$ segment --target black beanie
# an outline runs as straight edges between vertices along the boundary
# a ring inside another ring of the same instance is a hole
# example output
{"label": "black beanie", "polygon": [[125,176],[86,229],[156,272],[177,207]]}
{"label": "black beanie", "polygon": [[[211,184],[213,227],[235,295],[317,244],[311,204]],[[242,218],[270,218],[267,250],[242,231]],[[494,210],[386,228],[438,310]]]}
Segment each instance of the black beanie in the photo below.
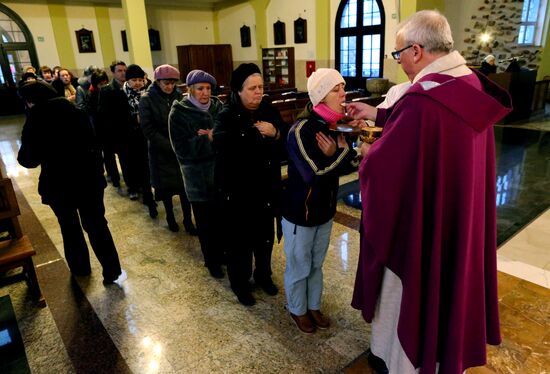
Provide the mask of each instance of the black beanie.
{"label": "black beanie", "polygon": [[55,90],[50,84],[40,81],[30,81],[22,85],[19,89],[19,93],[22,98],[27,101],[36,104],[46,101],[55,97],[59,96]]}
{"label": "black beanie", "polygon": [[261,74],[261,72],[259,68],[256,64],[252,63],[243,63],[237,67],[237,69],[233,71],[231,78],[230,84],[232,92],[237,92],[241,90],[244,82],[248,77],[256,73]]}
{"label": "black beanie", "polygon": [[127,68],[125,76],[125,79],[128,80],[135,78],[143,78],[145,77],[145,73],[141,67],[135,64],[130,64]]}

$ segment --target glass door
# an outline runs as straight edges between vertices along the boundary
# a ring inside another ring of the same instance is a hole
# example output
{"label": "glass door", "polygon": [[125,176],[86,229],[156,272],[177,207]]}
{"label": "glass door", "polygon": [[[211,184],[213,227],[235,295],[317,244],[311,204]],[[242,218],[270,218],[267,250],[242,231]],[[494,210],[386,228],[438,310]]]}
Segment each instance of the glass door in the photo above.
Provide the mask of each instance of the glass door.
{"label": "glass door", "polygon": [[26,66],[33,66],[37,71],[39,68],[38,61],[32,36],[22,19],[14,12],[5,5],[0,4],[0,115],[10,114],[14,114],[23,112],[23,104],[17,93],[17,85],[23,73]]}

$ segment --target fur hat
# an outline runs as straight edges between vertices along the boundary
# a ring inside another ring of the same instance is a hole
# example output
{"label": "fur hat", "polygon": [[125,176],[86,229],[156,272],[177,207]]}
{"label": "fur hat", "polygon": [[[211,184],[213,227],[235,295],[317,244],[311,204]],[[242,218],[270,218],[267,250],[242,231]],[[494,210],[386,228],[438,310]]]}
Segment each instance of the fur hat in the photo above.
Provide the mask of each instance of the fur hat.
{"label": "fur hat", "polygon": [[210,74],[204,71],[200,70],[196,69],[198,70],[193,70],[189,72],[186,78],[186,84],[188,87],[195,84],[200,83],[210,83],[213,89],[217,84],[216,79]]}
{"label": "fur hat", "polygon": [[25,100],[32,103],[37,104],[48,100],[58,96],[58,95],[54,88],[49,84],[42,81],[31,81],[27,82],[20,87],[18,91],[21,97]]}
{"label": "fur hat", "polygon": [[232,92],[237,92],[241,90],[244,83],[246,79],[250,76],[254,74],[262,74],[259,68],[256,64],[252,63],[245,63],[238,66],[233,72],[231,78],[230,84]]}
{"label": "fur hat", "polygon": [[176,81],[180,79],[180,74],[179,70],[172,66],[168,64],[164,64],[157,67],[154,72],[154,79],[157,80],[176,80]]}
{"label": "fur hat", "polygon": [[329,68],[319,68],[308,77],[307,86],[308,94],[313,106],[317,106],[335,86],[342,83],[345,84],[345,81],[341,75],[337,70]]}
{"label": "fur hat", "polygon": [[145,76],[145,73],[141,67],[135,64],[132,64],[127,67],[126,74],[126,80],[129,80],[135,78],[142,78],[142,80]]}

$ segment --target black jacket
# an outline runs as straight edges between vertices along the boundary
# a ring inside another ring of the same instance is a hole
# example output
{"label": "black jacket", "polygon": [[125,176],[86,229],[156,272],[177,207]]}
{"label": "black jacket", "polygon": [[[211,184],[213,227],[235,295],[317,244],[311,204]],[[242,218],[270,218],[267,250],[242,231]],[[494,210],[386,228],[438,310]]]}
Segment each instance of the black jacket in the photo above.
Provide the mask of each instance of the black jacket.
{"label": "black jacket", "polygon": [[183,180],[179,165],[175,154],[170,143],[168,127],[168,118],[173,103],[182,98],[182,94],[175,89],[171,95],[166,94],[158,87],[157,83],[153,83],[147,90],[140,100],[139,107],[140,122],[144,135],[148,141],[149,163],[151,175],[151,185],[157,189],[167,189],[173,191],[179,190],[184,188]]}
{"label": "black jacket", "polygon": [[239,96],[233,93],[218,116],[214,129],[214,148],[216,153],[215,170],[215,184],[218,195],[222,200],[229,201],[231,205],[237,207],[243,213],[257,212],[268,209],[274,216],[279,216],[280,210],[281,188],[281,167],[280,158],[284,137],[277,139],[270,137],[263,137],[254,125],[256,121],[265,121],[269,122],[279,129],[284,128],[284,123],[278,111],[267,103],[262,101],[258,109],[253,112],[248,111],[242,106]]}
{"label": "black jacket", "polygon": [[63,203],[75,203],[106,187],[106,182],[104,178],[101,154],[96,145],[92,128],[86,113],[64,98],[53,98],[37,105],[30,109],[22,133],[21,146],[18,156],[18,161],[23,167],[30,168],[41,166],[38,190],[44,204]]}

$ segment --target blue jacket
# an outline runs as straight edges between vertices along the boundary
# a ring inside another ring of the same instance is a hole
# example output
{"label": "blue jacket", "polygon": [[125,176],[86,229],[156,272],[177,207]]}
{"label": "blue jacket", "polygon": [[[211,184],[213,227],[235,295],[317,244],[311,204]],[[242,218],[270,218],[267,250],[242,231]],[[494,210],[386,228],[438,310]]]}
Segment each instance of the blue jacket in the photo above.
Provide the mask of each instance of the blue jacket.
{"label": "blue jacket", "polygon": [[288,177],[283,208],[283,217],[288,221],[297,225],[310,227],[324,224],[334,217],[336,210],[337,195],[339,184],[339,176],[354,171],[356,166],[354,161],[358,153],[349,145],[345,148],[338,148],[334,155],[329,157],[322,152],[317,143],[316,135],[319,131],[336,140],[337,133],[329,130],[329,124],[311,110],[307,118],[299,120],[292,127],[288,135],[287,147],[288,153]]}

